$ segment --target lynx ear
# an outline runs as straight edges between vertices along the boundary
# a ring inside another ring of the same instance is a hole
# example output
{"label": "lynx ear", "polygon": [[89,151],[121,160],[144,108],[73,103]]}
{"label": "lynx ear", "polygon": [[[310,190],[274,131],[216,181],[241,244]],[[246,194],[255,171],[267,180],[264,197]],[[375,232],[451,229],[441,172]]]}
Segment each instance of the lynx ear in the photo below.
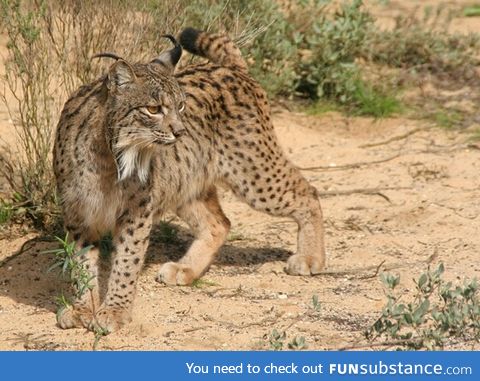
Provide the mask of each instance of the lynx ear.
{"label": "lynx ear", "polygon": [[182,47],[174,37],[170,35],[161,36],[167,38],[174,44],[174,48],[171,49],[160,54],[158,57],[151,61],[151,63],[157,64],[161,65],[166,68],[169,72],[173,73],[176,65],[181,57],[182,51]]}
{"label": "lynx ear", "polygon": [[108,88],[111,89],[124,87],[126,85],[134,82],[136,78],[133,69],[130,64],[128,64],[125,60],[120,59],[112,65],[109,71],[108,76]]}

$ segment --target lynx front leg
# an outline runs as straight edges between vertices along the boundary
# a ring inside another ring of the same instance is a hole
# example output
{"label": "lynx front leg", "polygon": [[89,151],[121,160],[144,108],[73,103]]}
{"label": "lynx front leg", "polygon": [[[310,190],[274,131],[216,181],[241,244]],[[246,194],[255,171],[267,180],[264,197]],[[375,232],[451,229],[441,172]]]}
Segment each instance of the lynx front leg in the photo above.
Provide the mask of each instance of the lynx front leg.
{"label": "lynx front leg", "polygon": [[198,278],[207,270],[219,248],[223,245],[230,227],[230,222],[224,214],[219,204],[216,189],[212,187],[204,197],[200,199],[187,204],[180,208],[177,213],[183,220],[189,224],[195,235],[195,239],[185,256],[178,263],[172,262],[168,262],[163,264],[157,277],[157,281],[170,285],[188,285]]}
{"label": "lynx front leg", "polygon": [[123,325],[131,320],[131,313],[138,277],[142,267],[147,249],[152,222],[151,198],[146,195],[134,198],[128,209],[123,210],[121,219],[114,235],[114,245],[115,251],[112,257],[113,262],[106,295],[102,304],[96,313],[90,329],[99,329],[109,332],[117,330]]}
{"label": "lynx front leg", "polygon": [[[84,251],[77,259],[80,263],[87,276],[85,278],[86,284],[81,285],[82,289],[76,289],[77,294],[77,298],[71,306],[61,308],[57,313],[57,321],[59,326],[64,329],[79,327],[89,327],[96,310],[100,306],[99,298],[98,275],[98,264],[99,252],[98,248],[90,245],[88,240],[81,238],[77,238],[75,246],[76,253]],[[79,274],[71,274],[74,276],[79,276]],[[84,249],[90,247],[87,251]]]}

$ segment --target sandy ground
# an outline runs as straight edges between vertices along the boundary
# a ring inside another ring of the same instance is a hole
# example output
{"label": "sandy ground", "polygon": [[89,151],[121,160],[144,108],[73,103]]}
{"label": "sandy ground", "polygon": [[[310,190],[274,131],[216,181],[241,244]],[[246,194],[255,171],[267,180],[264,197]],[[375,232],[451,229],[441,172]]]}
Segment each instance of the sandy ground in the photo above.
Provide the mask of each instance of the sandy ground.
{"label": "sandy ground", "polygon": [[[341,273],[311,277],[291,277],[284,273],[284,260],[295,250],[296,226],[288,220],[276,219],[254,211],[234,198],[229,191],[222,194],[222,203],[233,224],[231,237],[199,287],[166,287],[155,282],[154,278],[161,264],[169,258],[178,258],[192,239],[177,220],[172,222],[180,229],[176,241],[165,245],[156,235],[149,250],[147,265],[141,276],[134,311],[134,321],[123,329],[100,340],[99,349],[252,349],[269,348],[268,338],[273,329],[287,330],[287,339],[304,336],[310,349],[332,349],[363,342],[362,331],[375,321],[385,301],[381,284],[373,269],[361,269],[381,264],[402,276],[402,292],[408,293],[414,289],[411,279],[425,270],[430,256],[437,255],[431,264],[446,263],[446,277],[452,280],[480,275],[479,252],[480,178],[480,151],[477,146],[464,143],[469,134],[448,133],[437,128],[422,130],[406,138],[377,146],[361,148],[366,144],[400,136],[423,125],[411,120],[391,119],[376,122],[369,119],[349,119],[336,114],[314,117],[287,112],[276,114],[275,124],[282,143],[293,162],[302,167],[331,166],[332,170],[304,170],[306,177],[321,191],[380,188],[381,195],[354,194],[325,197],[322,202],[325,217],[328,270]],[[56,245],[49,243],[27,243],[20,255],[18,250],[34,234],[12,240],[2,240],[0,246],[0,314],[0,349],[91,349],[94,339],[92,334],[82,329],[63,331],[55,326],[55,297],[68,285],[46,269],[54,262],[52,256],[41,252]],[[381,163],[343,169],[344,164],[379,161],[389,159]],[[321,304],[320,313],[312,311],[312,295],[317,295]]]}
{"label": "sandy ground", "polygon": [[[153,235],[146,266],[141,276],[131,324],[99,341],[98,350],[245,350],[269,348],[269,337],[273,330],[286,331],[286,343],[297,337],[304,336],[309,349],[334,349],[367,343],[362,334],[378,317],[385,302],[384,291],[375,268],[401,275],[400,290],[407,300],[414,290],[413,277],[417,278],[427,267],[443,262],[446,268],[445,278],[455,281],[479,276],[480,222],[480,145],[469,141],[470,132],[480,126],[474,124],[461,133],[432,128],[429,123],[400,118],[377,120],[366,118],[350,118],[334,113],[314,117],[298,113],[276,110],[274,123],[282,145],[293,162],[300,167],[321,167],[302,172],[325,195],[322,200],[325,219],[328,273],[314,277],[292,277],[284,273],[284,262],[296,247],[296,225],[289,220],[273,218],[254,211],[234,198],[229,191],[222,191],[222,204],[232,223],[230,238],[220,251],[214,264],[197,287],[166,287],[155,282],[154,278],[162,263],[170,259],[178,259],[188,246],[192,237],[179,220],[172,221],[179,233],[170,243],[164,243],[158,232]],[[52,242],[36,242],[37,233],[0,240],[0,350],[91,350],[95,342],[93,334],[83,329],[61,330],[55,324],[55,298],[69,286],[54,272],[46,272],[53,262],[53,256],[42,252],[56,247]],[[0,134],[11,140],[11,125],[3,107],[0,114]],[[321,306],[317,312],[312,307],[312,298],[316,294]],[[353,190],[367,190],[367,194],[349,193]],[[480,349],[469,344],[459,348]]]}

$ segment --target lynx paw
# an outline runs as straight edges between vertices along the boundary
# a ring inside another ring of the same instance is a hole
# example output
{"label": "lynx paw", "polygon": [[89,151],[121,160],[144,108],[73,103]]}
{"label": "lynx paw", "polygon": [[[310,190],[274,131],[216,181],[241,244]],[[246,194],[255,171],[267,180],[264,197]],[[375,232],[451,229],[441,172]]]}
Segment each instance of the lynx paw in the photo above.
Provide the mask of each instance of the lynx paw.
{"label": "lynx paw", "polygon": [[94,332],[98,332],[102,334],[106,334],[111,333],[118,330],[123,326],[131,321],[131,314],[129,310],[121,308],[115,307],[101,307],[95,315],[88,328]]}
{"label": "lynx paw", "polygon": [[196,278],[194,272],[192,268],[186,265],[173,262],[168,262],[163,264],[156,278],[157,282],[163,283],[167,285],[190,285]]}
{"label": "lynx paw", "polygon": [[287,263],[286,272],[291,275],[312,275],[319,274],[323,270],[325,266],[325,262],[322,258],[310,256],[295,254],[288,259]]}
{"label": "lynx paw", "polygon": [[58,310],[57,315],[57,323],[62,329],[77,328],[85,327],[88,328],[93,318],[93,314],[89,308],[83,307],[79,307],[74,305],[74,306],[63,307]]}

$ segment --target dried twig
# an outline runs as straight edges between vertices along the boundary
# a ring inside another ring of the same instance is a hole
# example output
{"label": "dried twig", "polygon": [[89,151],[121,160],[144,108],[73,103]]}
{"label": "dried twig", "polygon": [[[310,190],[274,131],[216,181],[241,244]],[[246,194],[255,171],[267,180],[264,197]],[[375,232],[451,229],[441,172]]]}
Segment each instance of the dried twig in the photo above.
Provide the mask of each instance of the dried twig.
{"label": "dried twig", "polygon": [[195,327],[187,329],[184,330],[184,333],[189,333],[194,332],[200,330],[204,330],[211,327],[209,326],[197,326],[199,327]]}
{"label": "dried twig", "polygon": [[323,275],[336,277],[340,277],[359,274],[367,272],[374,270],[373,274],[367,274],[363,276],[359,277],[359,279],[369,279],[377,276],[380,270],[386,271],[390,271],[396,269],[415,266],[419,264],[429,264],[438,257],[438,250],[436,247],[433,254],[429,256],[426,260],[417,261],[413,262],[399,262],[385,265],[385,260],[378,265],[369,266],[358,268],[346,270],[329,270],[323,271],[318,274],[313,274],[316,276],[321,276]]}
{"label": "dried twig", "polygon": [[246,323],[238,325],[235,324],[231,322],[217,321],[219,323],[229,328],[242,329],[248,328],[254,326],[259,326],[272,325],[270,324],[275,323],[285,314],[284,310],[283,312],[279,312],[274,315],[276,316],[271,316],[263,318],[262,320],[255,322]]}
{"label": "dried twig", "polygon": [[298,167],[298,169],[308,171],[333,171],[351,169],[358,168],[370,165],[373,165],[390,161],[395,159],[402,155],[397,154],[387,158],[373,161],[361,162],[352,163],[343,165],[333,166],[325,166],[303,167]]}
{"label": "dried twig", "polygon": [[432,205],[433,205],[447,209],[453,211],[455,215],[459,216],[459,217],[471,220],[475,220],[480,214],[470,215],[472,216],[465,215],[459,212],[459,210],[463,210],[461,208],[457,208],[442,204],[438,203],[432,203]]}
{"label": "dried twig", "polygon": [[317,191],[317,195],[320,197],[331,197],[343,195],[359,194],[370,195],[377,195],[383,198],[389,202],[391,202],[389,198],[384,194],[380,191],[400,190],[409,189],[413,189],[410,187],[387,187],[383,188],[365,188],[346,190],[322,191]]}
{"label": "dried twig", "polygon": [[370,143],[359,146],[361,148],[367,148],[379,146],[388,144],[392,142],[404,139],[418,132],[429,130],[433,127],[431,126],[428,127],[419,127],[401,135],[399,135],[383,141],[372,143]]}

